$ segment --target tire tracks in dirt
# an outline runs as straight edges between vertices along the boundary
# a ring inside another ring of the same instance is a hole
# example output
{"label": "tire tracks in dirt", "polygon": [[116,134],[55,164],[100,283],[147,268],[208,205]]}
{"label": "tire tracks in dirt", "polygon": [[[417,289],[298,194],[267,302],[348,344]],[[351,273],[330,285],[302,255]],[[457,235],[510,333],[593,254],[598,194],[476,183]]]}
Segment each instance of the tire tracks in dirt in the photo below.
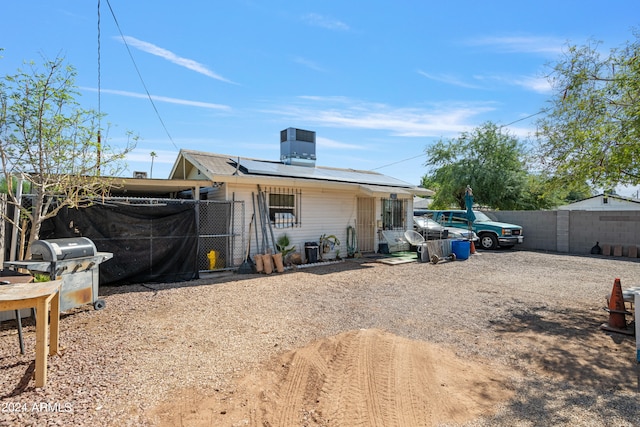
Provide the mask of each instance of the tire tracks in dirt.
{"label": "tire tracks in dirt", "polygon": [[[238,425],[291,427],[296,426],[378,426],[382,427],[431,426],[441,423],[463,423],[483,415],[488,416],[494,413],[500,403],[508,400],[513,394],[504,384],[508,382],[506,375],[483,363],[460,359],[449,349],[429,343],[407,339],[376,329],[350,331],[314,342],[305,347],[287,352],[275,358],[260,370],[241,378],[234,390],[204,400],[191,397],[195,404],[182,403],[179,419],[193,426],[208,425]],[[207,414],[207,423],[198,424],[203,414]]]}

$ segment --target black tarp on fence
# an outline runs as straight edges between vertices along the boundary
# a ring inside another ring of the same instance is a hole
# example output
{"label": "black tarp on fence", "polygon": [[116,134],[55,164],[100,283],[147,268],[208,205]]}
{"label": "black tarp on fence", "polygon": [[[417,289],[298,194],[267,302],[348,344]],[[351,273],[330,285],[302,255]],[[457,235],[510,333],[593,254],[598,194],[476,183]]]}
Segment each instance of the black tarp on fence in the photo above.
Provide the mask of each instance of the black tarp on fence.
{"label": "black tarp on fence", "polygon": [[53,218],[45,223],[40,234],[41,239],[48,239],[83,236],[92,240],[98,251],[113,253],[113,259],[100,264],[100,285],[119,285],[150,282],[172,282],[192,280],[198,278],[198,225],[196,204],[185,202],[146,204],[132,204],[108,201],[104,204],[97,204],[83,209],[63,209]]}

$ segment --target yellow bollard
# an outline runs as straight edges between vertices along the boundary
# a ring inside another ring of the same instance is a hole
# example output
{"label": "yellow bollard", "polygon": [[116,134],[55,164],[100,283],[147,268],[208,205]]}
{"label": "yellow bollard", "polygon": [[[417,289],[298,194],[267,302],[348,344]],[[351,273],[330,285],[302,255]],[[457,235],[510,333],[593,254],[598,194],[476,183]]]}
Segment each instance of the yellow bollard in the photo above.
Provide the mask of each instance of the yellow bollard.
{"label": "yellow bollard", "polygon": [[209,260],[209,269],[212,270],[216,269],[217,254],[216,251],[212,250],[208,253],[208,255],[207,256]]}

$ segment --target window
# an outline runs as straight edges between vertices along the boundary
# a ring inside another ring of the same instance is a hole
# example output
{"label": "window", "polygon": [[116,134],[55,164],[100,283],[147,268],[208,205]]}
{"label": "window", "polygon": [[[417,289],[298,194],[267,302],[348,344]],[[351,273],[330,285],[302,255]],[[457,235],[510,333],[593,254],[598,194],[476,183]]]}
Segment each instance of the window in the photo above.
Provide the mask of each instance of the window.
{"label": "window", "polygon": [[405,222],[406,200],[390,199],[382,199],[383,227],[386,230],[405,229]]}
{"label": "window", "polygon": [[269,218],[273,225],[277,228],[282,228],[297,227],[301,226],[300,210],[301,202],[301,190],[274,188],[269,188],[267,191],[267,198]]}
{"label": "window", "polygon": [[464,217],[462,214],[453,214],[452,212],[451,217],[451,224],[454,226],[468,225],[468,220],[465,215]]}

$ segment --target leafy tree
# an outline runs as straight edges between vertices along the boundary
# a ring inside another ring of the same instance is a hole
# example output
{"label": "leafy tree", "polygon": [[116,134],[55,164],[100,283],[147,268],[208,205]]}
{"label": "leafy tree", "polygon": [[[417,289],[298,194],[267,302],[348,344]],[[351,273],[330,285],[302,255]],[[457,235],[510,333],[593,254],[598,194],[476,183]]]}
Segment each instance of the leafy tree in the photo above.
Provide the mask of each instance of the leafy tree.
{"label": "leafy tree", "polygon": [[[30,256],[31,243],[38,239],[42,223],[65,207],[76,208],[89,205],[95,197],[107,194],[114,181],[103,177],[103,172],[115,177],[124,169],[123,160],[125,155],[134,148],[135,138],[130,137],[126,148],[117,151],[100,141],[99,117],[96,111],[81,109],[75,98],[78,94],[74,84],[76,73],[75,68],[64,64],[62,57],[54,60],[44,60],[41,70],[32,62],[27,71],[19,70],[15,75],[7,75],[0,79],[0,161],[11,203],[21,206],[21,215],[29,221],[30,226],[26,256]],[[22,206],[15,197],[15,176],[20,176],[29,184],[33,197],[31,206]]]}
{"label": "leafy tree", "polygon": [[585,183],[570,183],[564,187],[555,186],[553,178],[544,173],[528,173],[527,178],[526,185],[519,203],[518,209],[528,210],[551,209],[564,204],[570,203],[587,198],[593,195],[592,189]]}
{"label": "leafy tree", "polygon": [[566,188],[566,194],[564,197],[564,203],[571,203],[576,202],[595,195],[595,191],[591,187],[585,183],[575,183]]}
{"label": "leafy tree", "polygon": [[[0,177],[0,193],[6,194],[8,191],[9,186],[8,185],[6,179],[2,177]],[[27,193],[25,192],[28,191],[28,185],[27,183],[23,183],[22,189],[23,193]],[[18,185],[18,180],[14,177],[13,176],[12,188],[14,188],[15,190],[17,183]]]}
{"label": "leafy tree", "polygon": [[635,185],[640,184],[640,97],[640,33],[636,32],[636,40],[623,47],[610,50],[608,54],[599,53],[600,43],[593,42],[585,46],[569,46],[548,77],[554,91],[548,115],[538,121],[538,136],[540,143],[540,154],[547,172],[554,177],[556,186],[564,186],[568,183],[588,181],[597,187],[613,188],[620,184]]}
{"label": "leafy tree", "polygon": [[447,140],[441,140],[426,150],[429,159],[425,165],[434,167],[433,172],[423,178],[423,185],[438,190],[431,205],[435,208],[445,208],[455,205],[465,209],[464,195],[466,186],[470,185],[473,190],[474,199],[476,203],[498,209],[518,209],[526,184],[525,152],[517,138],[508,134],[493,123],[488,122],[470,132],[463,132],[460,137]]}

